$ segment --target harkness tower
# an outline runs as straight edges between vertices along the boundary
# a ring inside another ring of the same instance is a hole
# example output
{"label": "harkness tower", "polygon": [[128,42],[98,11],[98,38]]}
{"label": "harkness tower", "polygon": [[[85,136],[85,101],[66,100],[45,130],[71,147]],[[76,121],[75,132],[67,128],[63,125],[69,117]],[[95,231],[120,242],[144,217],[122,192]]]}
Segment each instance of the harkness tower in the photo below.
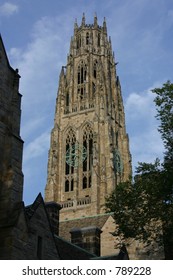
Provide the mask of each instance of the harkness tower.
{"label": "harkness tower", "polygon": [[[48,174],[47,183],[45,191],[45,200],[59,202],[62,207],[60,218],[60,228],[63,223],[68,231],[68,222],[73,228],[77,228],[74,221],[79,221],[80,228],[87,232],[88,226],[99,228],[100,232],[103,231],[103,225],[98,227],[97,221],[95,225],[91,222],[87,224],[87,218],[92,217],[98,218],[104,216],[104,209],[105,197],[112,192],[112,191],[120,181],[126,181],[131,174],[131,156],[129,150],[129,143],[128,136],[126,132],[124,110],[119,77],[117,76],[116,67],[116,63],[112,49],[111,40],[107,33],[107,28],[105,18],[102,26],[98,26],[97,17],[94,16],[94,24],[86,24],[85,19],[85,15],[83,15],[81,24],[79,27],[76,20],[74,27],[74,33],[71,39],[70,48],[67,58],[67,65],[63,66],[60,74],[58,92],[56,102],[56,109],[55,113],[54,126],[51,133],[51,140],[48,163]],[[72,229],[71,233],[73,238],[74,231]]]}

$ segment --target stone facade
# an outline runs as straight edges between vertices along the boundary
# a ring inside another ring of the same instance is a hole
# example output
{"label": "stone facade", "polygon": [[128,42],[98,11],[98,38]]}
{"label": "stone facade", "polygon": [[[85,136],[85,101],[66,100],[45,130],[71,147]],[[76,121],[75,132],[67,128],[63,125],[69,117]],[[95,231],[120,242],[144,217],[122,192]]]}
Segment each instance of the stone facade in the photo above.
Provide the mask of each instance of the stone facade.
{"label": "stone facade", "polygon": [[76,218],[104,213],[104,207],[105,197],[114,189],[118,182],[127,180],[131,174],[131,158],[129,150],[128,136],[126,133],[124,111],[119,79],[116,73],[116,65],[110,41],[107,36],[106,21],[103,22],[103,26],[99,26],[95,16],[93,25],[89,25],[85,23],[85,17],[83,16],[80,28],[75,22],[74,34],[71,40],[70,51],[67,60],[67,65],[62,67],[60,76],[58,94],[56,104],[55,122],[51,135],[51,144],[49,153],[48,168],[48,175],[45,196],[45,201],[55,201],[61,204],[62,208],[61,213],[61,220],[68,218]]}
{"label": "stone facade", "polygon": [[[106,21],[103,22],[103,26],[99,26],[95,15],[93,24],[86,24],[85,19],[85,15],[83,15],[82,22],[80,26],[75,22],[74,29],[74,33],[71,41],[69,54],[67,58],[67,65],[63,66],[60,74],[55,116],[54,127],[51,133],[51,143],[48,162],[48,174],[47,183],[45,191],[45,200],[57,202],[61,204],[62,208],[59,222],[104,214],[105,197],[110,194],[120,181],[126,181],[131,174],[131,156],[129,150],[129,143],[128,136],[126,132],[124,110],[120,82],[116,72],[116,64],[111,44],[111,40],[107,33]],[[110,248],[106,248],[109,254]],[[114,247],[113,243],[109,247]],[[102,250],[106,253],[105,249]]]}
{"label": "stone facade", "polygon": [[22,154],[23,152],[23,141],[20,136],[21,99],[21,95],[19,92],[19,81],[20,77],[17,70],[15,70],[10,66],[3,42],[0,36],[0,259],[60,259],[54,239],[54,235],[46,209],[42,198],[39,194],[32,206],[25,207],[22,200],[23,192]]}

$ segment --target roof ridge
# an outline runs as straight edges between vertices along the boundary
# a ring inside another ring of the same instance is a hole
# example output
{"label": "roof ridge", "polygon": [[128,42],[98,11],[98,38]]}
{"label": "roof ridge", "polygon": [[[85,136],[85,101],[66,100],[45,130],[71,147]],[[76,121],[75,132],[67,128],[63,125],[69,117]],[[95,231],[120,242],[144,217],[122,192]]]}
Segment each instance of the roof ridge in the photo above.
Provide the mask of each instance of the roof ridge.
{"label": "roof ridge", "polygon": [[115,214],[112,212],[108,213],[99,214],[91,216],[79,217],[81,218],[67,219],[59,222],[61,223],[71,221],[84,219],[88,218],[92,218],[105,216],[109,216]]}

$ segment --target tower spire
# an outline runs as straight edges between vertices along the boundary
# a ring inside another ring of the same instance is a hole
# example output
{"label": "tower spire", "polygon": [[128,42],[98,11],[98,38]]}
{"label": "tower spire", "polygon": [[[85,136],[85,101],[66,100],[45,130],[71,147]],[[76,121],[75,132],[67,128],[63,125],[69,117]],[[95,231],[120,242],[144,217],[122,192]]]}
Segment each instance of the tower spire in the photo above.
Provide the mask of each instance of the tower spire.
{"label": "tower spire", "polygon": [[106,34],[107,32],[107,27],[106,22],[106,18],[104,17],[103,25],[103,29]]}
{"label": "tower spire", "polygon": [[74,25],[74,30],[76,30],[78,28],[77,19],[76,17]]}
{"label": "tower spire", "polygon": [[85,24],[85,13],[83,13],[82,20],[82,26],[86,25]]}
{"label": "tower spire", "polygon": [[97,25],[97,14],[95,12],[94,17],[94,27],[97,27],[98,23]]}

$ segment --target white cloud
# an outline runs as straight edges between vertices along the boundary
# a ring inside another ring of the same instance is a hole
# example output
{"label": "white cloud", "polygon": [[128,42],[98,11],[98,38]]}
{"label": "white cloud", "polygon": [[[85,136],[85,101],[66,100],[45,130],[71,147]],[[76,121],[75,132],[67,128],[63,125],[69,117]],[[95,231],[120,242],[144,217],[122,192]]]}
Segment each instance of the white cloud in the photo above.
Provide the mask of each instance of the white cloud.
{"label": "white cloud", "polygon": [[27,138],[35,133],[38,133],[38,129],[39,127],[43,127],[44,124],[46,120],[46,116],[42,116],[42,114],[39,118],[39,116],[36,118],[32,118],[32,115],[31,118],[25,121],[23,125],[23,120],[22,123],[21,128],[21,132],[22,138],[27,139]]}
{"label": "white cloud", "polygon": [[5,16],[10,16],[18,12],[19,11],[19,7],[16,5],[9,2],[5,2],[4,4],[0,6],[0,15]]}
{"label": "white cloud", "polygon": [[44,132],[44,133],[40,135],[35,139],[31,142],[25,147],[24,160],[25,163],[30,160],[34,158],[42,156],[43,153],[45,153],[45,149],[47,151],[49,147],[50,136],[50,132]]}
{"label": "white cloud", "polygon": [[[65,37],[67,37],[67,32],[65,35],[65,26],[62,32],[61,25],[61,18],[54,18],[44,17],[36,22],[33,28],[31,39],[27,46],[23,49],[12,48],[9,53],[13,62],[19,69],[21,77],[20,88],[23,98],[22,105],[24,110],[24,114],[28,113],[28,111],[32,106],[32,115],[36,113],[40,114],[42,109],[46,107],[40,106],[41,102],[45,102],[45,101],[49,103],[52,97],[55,98],[55,96],[58,84],[58,72],[60,72],[60,68],[66,61],[66,55],[67,51],[62,48],[63,45],[65,49],[69,44],[69,40],[66,40],[67,44],[64,45]],[[40,111],[38,112],[38,103]]]}
{"label": "white cloud", "polygon": [[157,129],[159,124],[155,117],[156,113],[156,110],[154,102],[154,95],[150,90],[161,85],[161,83],[155,83],[154,86],[148,89],[141,93],[131,93],[126,100],[125,105],[126,112],[126,116],[127,132],[129,133],[130,143],[130,149],[132,156],[132,160],[133,168],[134,170],[138,162],[153,162],[157,157],[161,159],[163,158],[163,153],[164,149],[162,141],[159,133]]}

